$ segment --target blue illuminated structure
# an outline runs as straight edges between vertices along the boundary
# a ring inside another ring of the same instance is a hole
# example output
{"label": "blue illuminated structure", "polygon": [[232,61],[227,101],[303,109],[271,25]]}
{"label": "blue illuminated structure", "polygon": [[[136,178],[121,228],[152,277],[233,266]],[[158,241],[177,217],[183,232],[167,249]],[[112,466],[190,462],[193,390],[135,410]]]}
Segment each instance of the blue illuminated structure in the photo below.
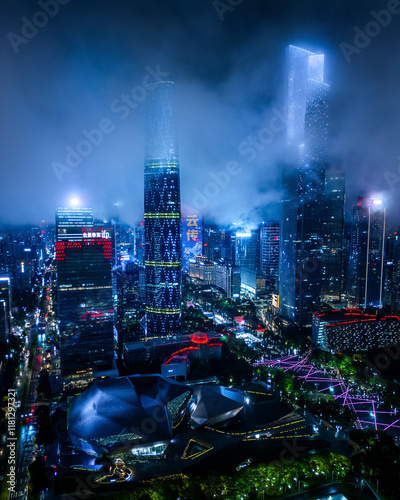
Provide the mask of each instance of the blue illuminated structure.
{"label": "blue illuminated structure", "polygon": [[288,152],[288,159],[283,178],[283,185],[285,193],[282,205],[281,245],[279,286],[280,306],[280,314],[291,322],[300,326],[311,325],[311,314],[319,309],[321,290],[322,215],[324,200],[324,191],[326,160],[327,120],[327,101],[329,86],[324,83],[324,54],[316,54],[294,46],[289,46],[287,50],[286,105]]}
{"label": "blue illuminated structure", "polygon": [[150,93],[146,124],[146,142],[144,176],[144,218],[146,297],[146,336],[151,337],[162,337],[175,335],[180,332],[181,302],[181,217],[178,148],[172,102],[173,82],[161,82]]}
{"label": "blue illuminated structure", "polygon": [[366,199],[360,196],[353,210],[348,268],[348,303],[349,307],[361,307],[365,309],[368,305],[380,309],[383,305],[383,297],[386,231],[386,210],[381,200],[376,198]]}

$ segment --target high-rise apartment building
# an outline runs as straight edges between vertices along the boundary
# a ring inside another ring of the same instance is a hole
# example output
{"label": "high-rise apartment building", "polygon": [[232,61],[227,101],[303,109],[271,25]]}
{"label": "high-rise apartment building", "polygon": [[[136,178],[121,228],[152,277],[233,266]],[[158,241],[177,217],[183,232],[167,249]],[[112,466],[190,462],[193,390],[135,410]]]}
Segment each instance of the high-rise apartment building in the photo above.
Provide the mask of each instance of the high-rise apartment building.
{"label": "high-rise apartment building", "polygon": [[146,139],[144,177],[144,229],[146,284],[146,337],[164,337],[178,334],[180,330],[181,304],[181,226],[180,179],[178,149],[172,98],[173,82],[161,82],[149,94],[149,102],[146,121]]}

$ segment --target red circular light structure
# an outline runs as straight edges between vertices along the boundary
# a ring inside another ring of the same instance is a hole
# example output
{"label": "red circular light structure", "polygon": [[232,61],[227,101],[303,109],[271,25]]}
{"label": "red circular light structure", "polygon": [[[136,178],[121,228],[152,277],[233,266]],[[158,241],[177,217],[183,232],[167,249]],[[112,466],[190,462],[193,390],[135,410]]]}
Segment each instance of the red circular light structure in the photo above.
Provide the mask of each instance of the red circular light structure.
{"label": "red circular light structure", "polygon": [[194,332],[191,341],[197,344],[205,344],[208,342],[208,338],[206,334],[201,332]]}

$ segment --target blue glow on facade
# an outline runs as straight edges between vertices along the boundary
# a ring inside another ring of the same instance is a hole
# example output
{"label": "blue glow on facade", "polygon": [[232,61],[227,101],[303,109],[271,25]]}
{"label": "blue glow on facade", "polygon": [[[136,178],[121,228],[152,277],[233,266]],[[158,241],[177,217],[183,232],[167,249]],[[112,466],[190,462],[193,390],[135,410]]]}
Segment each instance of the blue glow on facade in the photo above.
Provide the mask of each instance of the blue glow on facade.
{"label": "blue glow on facade", "polygon": [[282,209],[280,270],[279,290],[281,315],[300,326],[311,325],[311,314],[319,308],[321,292],[322,221],[326,160],[326,150],[328,115],[328,106],[327,102],[329,87],[324,81],[324,54],[316,54],[290,45],[287,50],[287,79],[286,83],[287,95],[287,133],[289,160],[284,172],[283,181],[285,192]]}
{"label": "blue glow on facade", "polygon": [[181,219],[179,167],[177,137],[174,120],[172,102],[173,82],[161,82],[150,94],[146,125],[146,143],[144,177],[144,218],[146,297],[146,336],[151,337],[160,337],[174,335],[180,333],[181,299]]}

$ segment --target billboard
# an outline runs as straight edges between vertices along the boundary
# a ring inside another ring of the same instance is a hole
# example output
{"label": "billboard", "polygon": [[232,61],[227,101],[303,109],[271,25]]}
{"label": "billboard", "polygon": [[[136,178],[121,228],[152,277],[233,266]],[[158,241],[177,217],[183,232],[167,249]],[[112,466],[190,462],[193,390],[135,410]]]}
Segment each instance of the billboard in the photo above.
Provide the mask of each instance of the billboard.
{"label": "billboard", "polygon": [[182,226],[182,270],[187,273],[189,270],[189,259],[195,259],[197,255],[202,255],[202,221],[199,215],[193,212],[189,212],[188,214],[183,213]]}

